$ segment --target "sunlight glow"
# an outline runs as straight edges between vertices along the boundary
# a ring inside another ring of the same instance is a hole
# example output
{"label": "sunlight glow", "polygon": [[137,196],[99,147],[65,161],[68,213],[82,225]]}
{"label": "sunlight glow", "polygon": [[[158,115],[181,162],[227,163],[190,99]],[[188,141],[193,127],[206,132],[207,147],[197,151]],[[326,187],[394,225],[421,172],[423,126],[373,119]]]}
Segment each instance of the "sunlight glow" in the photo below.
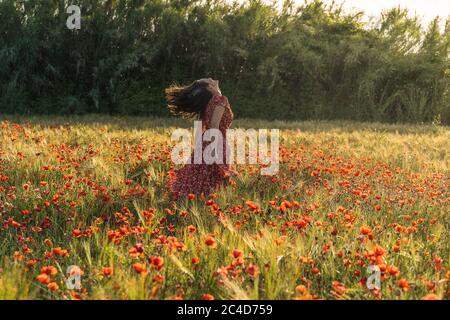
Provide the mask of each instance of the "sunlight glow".
{"label": "sunlight glow", "polygon": [[[366,21],[370,19],[379,17],[382,11],[388,9],[399,6],[403,8],[407,8],[410,12],[411,16],[417,15],[420,19],[423,25],[426,26],[437,16],[441,16],[441,26],[445,26],[445,20],[450,17],[450,0],[334,0],[334,2],[338,4],[343,3],[343,6],[348,12],[361,10],[365,12],[366,16]],[[305,0],[294,0],[298,4],[303,4]],[[280,5],[280,7],[284,0],[276,0]],[[333,0],[324,0],[325,3],[332,3]],[[274,0],[264,0],[268,3],[272,3]]]}
{"label": "sunlight glow", "polygon": [[[444,22],[450,14],[450,0],[375,0],[377,1],[369,0],[345,0],[347,1],[338,0],[335,2],[340,3],[344,2],[344,7],[348,10],[356,9],[357,10],[364,10],[368,17],[377,17],[384,10],[399,6],[403,8],[407,8],[410,12],[411,15],[417,14],[417,15],[425,25],[432,21],[436,16],[440,16]],[[303,1],[296,1],[300,3]],[[328,0],[325,2],[332,2]]]}

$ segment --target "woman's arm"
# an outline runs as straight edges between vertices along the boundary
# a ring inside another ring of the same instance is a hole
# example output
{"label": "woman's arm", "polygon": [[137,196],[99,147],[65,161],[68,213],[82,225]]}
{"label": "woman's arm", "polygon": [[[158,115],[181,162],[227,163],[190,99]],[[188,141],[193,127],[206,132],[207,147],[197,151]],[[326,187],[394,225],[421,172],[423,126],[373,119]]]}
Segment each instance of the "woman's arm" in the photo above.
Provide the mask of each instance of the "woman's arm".
{"label": "woman's arm", "polygon": [[222,117],[224,113],[225,109],[224,105],[220,104],[214,108],[214,110],[212,116],[211,115],[210,128],[212,128],[219,129],[219,127]]}

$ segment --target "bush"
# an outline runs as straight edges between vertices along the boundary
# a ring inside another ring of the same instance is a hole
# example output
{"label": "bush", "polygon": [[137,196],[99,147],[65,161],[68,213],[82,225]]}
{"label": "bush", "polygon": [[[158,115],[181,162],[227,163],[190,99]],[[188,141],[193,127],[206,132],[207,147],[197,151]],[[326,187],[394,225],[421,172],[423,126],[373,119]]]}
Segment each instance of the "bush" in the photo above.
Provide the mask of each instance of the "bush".
{"label": "bush", "polygon": [[427,29],[422,28],[417,18],[408,18],[407,11],[397,8],[384,12],[377,23],[369,26],[361,21],[362,13],[343,13],[339,7],[325,5],[320,1],[310,1],[298,8],[287,2],[281,12],[274,7],[255,0],[240,5],[218,0],[205,1],[157,0],[77,0],[82,12],[82,30],[68,30],[65,25],[68,15],[65,10],[73,1],[3,0],[0,5],[0,111],[6,113],[101,113],[168,116],[164,103],[163,89],[172,82],[189,82],[196,78],[211,77],[220,79],[224,94],[229,96],[237,116],[246,117],[289,119],[346,119],[394,122],[431,122],[439,116],[444,123],[450,123],[450,59],[450,22],[442,32],[437,18]]}

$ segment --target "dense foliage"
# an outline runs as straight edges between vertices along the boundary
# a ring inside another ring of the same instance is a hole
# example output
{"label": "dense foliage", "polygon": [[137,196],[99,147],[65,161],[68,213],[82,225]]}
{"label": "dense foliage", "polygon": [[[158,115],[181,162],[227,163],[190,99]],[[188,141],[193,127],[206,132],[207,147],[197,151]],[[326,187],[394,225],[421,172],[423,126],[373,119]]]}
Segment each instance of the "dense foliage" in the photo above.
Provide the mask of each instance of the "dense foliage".
{"label": "dense foliage", "polygon": [[[241,4],[217,0],[198,1],[180,0],[0,0],[0,111],[4,113],[105,113],[168,116],[162,89],[174,81],[181,83],[208,76],[219,79],[224,92],[229,98],[238,117],[290,119],[332,119],[339,118],[374,121],[450,122],[450,23],[441,31],[438,18],[428,26],[422,26],[417,18],[411,18],[405,10],[397,8],[384,12],[377,22],[362,23],[362,13],[345,13],[337,6],[326,6],[320,1],[310,1],[299,7],[287,1],[281,11],[260,1],[247,1]],[[66,26],[69,4],[79,4],[82,11],[81,30],[69,30]]]}

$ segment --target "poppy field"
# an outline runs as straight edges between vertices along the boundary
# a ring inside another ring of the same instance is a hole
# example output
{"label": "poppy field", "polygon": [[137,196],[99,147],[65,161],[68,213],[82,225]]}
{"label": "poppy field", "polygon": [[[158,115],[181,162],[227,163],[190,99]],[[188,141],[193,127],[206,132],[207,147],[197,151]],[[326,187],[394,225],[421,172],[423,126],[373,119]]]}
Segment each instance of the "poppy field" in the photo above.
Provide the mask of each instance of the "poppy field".
{"label": "poppy field", "polygon": [[[450,295],[450,238],[450,128],[439,125],[397,125],[344,122],[295,122],[235,120],[233,128],[280,128],[280,170],[276,176],[261,176],[259,165],[237,165],[231,184],[213,194],[175,199],[167,191],[168,172],[173,165],[170,158],[172,131],[179,127],[189,127],[191,123],[175,119],[95,116],[65,117],[12,116],[0,119],[0,299],[448,299]],[[67,282],[73,275],[67,269],[76,265],[81,287],[72,289]],[[367,286],[369,278],[375,274],[368,270],[378,270],[380,287]]]}

